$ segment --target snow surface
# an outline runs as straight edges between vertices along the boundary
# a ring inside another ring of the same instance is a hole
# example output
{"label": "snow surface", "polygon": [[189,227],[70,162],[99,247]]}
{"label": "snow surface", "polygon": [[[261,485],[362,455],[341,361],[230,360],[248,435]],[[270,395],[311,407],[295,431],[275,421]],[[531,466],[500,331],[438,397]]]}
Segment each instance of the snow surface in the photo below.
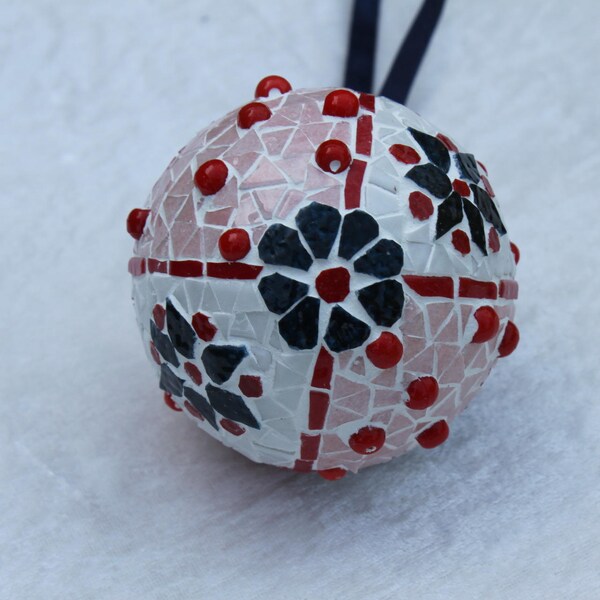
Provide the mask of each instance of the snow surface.
{"label": "snow surface", "polygon": [[[165,408],[140,343],[130,299],[130,279],[125,267],[133,245],[123,226],[130,209],[140,205],[173,154],[210,120],[250,99],[256,82],[266,73],[281,73],[297,87],[340,85],[350,13],[348,0],[108,1],[0,1],[0,255],[2,259],[0,306],[0,597],[10,599],[301,599],[318,597],[338,599],[591,599],[600,597],[599,209],[600,69],[600,4],[592,0],[567,3],[554,0],[450,1],[408,105],[473,150],[489,169],[512,236],[522,250],[517,321],[523,338],[517,353],[501,362],[467,412],[455,422],[450,440],[436,451],[420,451],[333,483],[253,464],[199,432],[192,422]],[[418,2],[386,1],[379,80]]]}

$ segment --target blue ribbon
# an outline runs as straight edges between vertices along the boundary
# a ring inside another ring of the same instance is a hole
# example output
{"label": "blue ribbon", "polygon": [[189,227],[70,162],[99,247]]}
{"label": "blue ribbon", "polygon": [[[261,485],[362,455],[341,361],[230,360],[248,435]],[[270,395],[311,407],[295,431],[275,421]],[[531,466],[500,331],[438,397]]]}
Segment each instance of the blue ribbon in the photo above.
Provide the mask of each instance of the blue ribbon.
{"label": "blue ribbon", "polygon": [[[381,95],[403,104],[405,103],[413,83],[433,35],[444,5],[444,0],[424,0],[420,10],[413,22],[397,54],[380,93]],[[377,33],[377,23],[380,5],[380,0],[355,0],[353,12],[349,47],[346,64],[345,87],[364,92],[372,92],[373,82]]]}

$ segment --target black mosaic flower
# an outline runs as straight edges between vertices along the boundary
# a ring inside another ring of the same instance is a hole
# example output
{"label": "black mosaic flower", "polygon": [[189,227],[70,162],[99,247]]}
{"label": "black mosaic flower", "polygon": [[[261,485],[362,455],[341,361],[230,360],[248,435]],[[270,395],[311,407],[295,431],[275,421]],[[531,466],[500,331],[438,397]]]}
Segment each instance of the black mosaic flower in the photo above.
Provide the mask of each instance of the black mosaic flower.
{"label": "black mosaic flower", "polygon": [[[158,354],[161,372],[159,385],[161,389],[176,397],[184,397],[214,429],[219,430],[217,414],[227,419],[258,429],[260,425],[246,404],[242,396],[217,386],[226,384],[248,353],[246,346],[208,343],[201,338],[196,330],[200,323],[205,323],[206,315],[196,314],[196,320],[190,319],[180,311],[172,300],[167,298],[165,307],[157,306],[150,321],[150,332],[152,343]],[[208,382],[200,373],[199,363],[203,368]],[[200,361],[186,362],[186,359],[196,359],[199,353]],[[199,332],[206,340],[205,329],[200,328]]]}
{"label": "black mosaic flower", "polygon": [[[487,254],[484,220],[494,226],[500,235],[506,234],[506,230],[494,201],[484,187],[478,185],[482,178],[474,155],[451,150],[438,138],[409,127],[410,133],[422,149],[429,162],[414,166],[404,175],[436,198],[442,201],[438,208],[436,227],[436,239],[439,239],[461,222],[465,216],[471,233],[471,240],[479,247],[483,254]],[[469,183],[468,189],[472,190],[473,200],[454,191],[452,184],[447,174],[452,161],[454,161],[461,178]]]}
{"label": "black mosaic flower", "polygon": [[[319,324],[323,303],[332,305],[323,339],[332,351],[339,352],[361,346],[370,335],[371,327],[341,305],[350,293],[350,271],[371,276],[376,280],[356,292],[356,297],[375,324],[390,327],[401,317],[404,301],[403,289],[400,282],[391,278],[399,275],[403,265],[403,249],[395,241],[383,238],[372,244],[379,236],[379,226],[373,217],[361,210],[355,210],[342,217],[337,209],[314,202],[299,211],[295,219],[297,230],[281,224],[270,225],[258,245],[259,256],[267,264],[298,269],[298,280],[278,272],[264,276],[259,283],[259,290],[268,309],[281,317],[278,325],[280,334],[292,348],[303,350],[313,348],[319,343]],[[301,274],[308,272],[316,259],[328,259],[337,244],[337,256],[352,264],[322,269],[315,279],[316,296],[310,296],[307,276]]]}

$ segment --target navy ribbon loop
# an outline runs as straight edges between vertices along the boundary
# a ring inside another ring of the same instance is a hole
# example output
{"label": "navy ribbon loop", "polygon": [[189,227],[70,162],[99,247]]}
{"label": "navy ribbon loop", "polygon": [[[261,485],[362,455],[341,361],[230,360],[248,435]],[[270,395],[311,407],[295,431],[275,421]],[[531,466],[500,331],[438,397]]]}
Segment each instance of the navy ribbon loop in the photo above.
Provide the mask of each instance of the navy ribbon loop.
{"label": "navy ribbon loop", "polygon": [[[443,8],[444,0],[425,0],[397,54],[380,93],[381,95],[403,104],[405,103],[413,83],[433,35]],[[365,92],[371,92],[373,88],[373,81],[377,35],[377,23],[380,5],[380,0],[355,0],[353,12],[349,47],[346,64],[345,87]]]}

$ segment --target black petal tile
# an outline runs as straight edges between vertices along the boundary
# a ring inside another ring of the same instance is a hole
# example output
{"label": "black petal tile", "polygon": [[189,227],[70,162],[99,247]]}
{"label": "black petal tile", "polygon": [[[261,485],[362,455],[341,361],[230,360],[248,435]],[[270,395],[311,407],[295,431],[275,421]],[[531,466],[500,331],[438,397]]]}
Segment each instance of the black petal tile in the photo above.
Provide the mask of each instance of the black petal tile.
{"label": "black petal tile", "polygon": [[320,302],[317,298],[308,297],[304,299],[285,316],[279,322],[279,331],[281,335],[291,347],[302,350],[312,348],[316,346],[318,337],[318,325]]}
{"label": "black petal tile", "polygon": [[448,196],[452,190],[451,184],[449,179],[444,172],[434,165],[430,163],[427,164],[414,166],[405,176],[415,182],[416,184],[425,189],[438,198],[444,198]]}
{"label": "black petal tile", "polygon": [[481,187],[471,184],[471,188],[473,192],[476,206],[478,207],[485,220],[492,224],[496,229],[500,235],[504,235],[507,231],[504,225],[494,202],[486,191]]}
{"label": "black petal tile", "polygon": [[361,346],[370,335],[370,327],[362,321],[356,318],[339,306],[335,306],[332,310],[327,330],[324,339],[329,348],[335,352],[340,352]]}
{"label": "black petal tile", "polygon": [[296,224],[310,248],[315,258],[326,258],[328,257],[337,236],[341,220],[341,214],[333,207],[314,202],[299,211],[296,217]]}
{"label": "black petal tile", "polygon": [[484,255],[487,255],[485,232],[482,215],[477,207],[464,197],[463,200],[463,209],[468,221],[472,240],[480,249]]}
{"label": "black petal tile", "polygon": [[468,179],[476,183],[480,181],[480,176],[476,160],[472,154],[462,153],[457,153],[455,156],[456,165],[463,179]]}
{"label": "black petal tile", "polygon": [[366,245],[378,236],[379,232],[379,227],[376,220],[370,215],[360,210],[355,210],[344,217],[342,228],[339,250],[339,256],[348,260]]}
{"label": "black petal tile", "polygon": [[424,151],[429,161],[441,169],[445,172],[448,172],[450,165],[450,156],[447,148],[438,138],[412,128],[409,128],[410,133],[419,144]]}
{"label": "black petal tile", "polygon": [[359,300],[369,315],[375,323],[381,326],[389,327],[395,324],[401,317],[404,303],[404,295],[401,283],[395,280],[387,280],[385,281],[376,283],[360,290],[357,294]]}
{"label": "black petal tile", "polygon": [[201,358],[203,364],[209,377],[216,383],[221,384],[227,381],[240,363],[247,354],[246,346],[220,345],[211,344],[206,347],[203,352]]}
{"label": "black petal tile", "polygon": [[163,363],[161,366],[161,373],[159,387],[163,390],[175,396],[181,396],[183,392],[183,380],[176,376],[176,375],[167,364]]}
{"label": "black petal tile", "polygon": [[251,428],[260,429],[260,425],[245,403],[242,397],[217,387],[209,383],[206,387],[206,392],[213,408],[225,418],[244,424]]}
{"label": "black petal tile", "polygon": [[178,311],[168,298],[166,304],[166,312],[167,328],[169,336],[176,350],[186,358],[194,358],[194,344],[196,337],[195,333],[191,326],[183,316]]}
{"label": "black petal tile", "polygon": [[173,366],[178,367],[180,363],[169,337],[160,331],[153,321],[150,321],[150,333],[153,342],[160,355],[168,362],[172,364]]}
{"label": "black petal tile", "polygon": [[403,251],[401,246],[393,240],[383,239],[379,241],[360,258],[354,262],[354,268],[356,272],[368,274],[381,279],[398,275],[402,269],[403,263]]}
{"label": "black petal tile", "polygon": [[206,398],[205,398],[194,390],[188,387],[184,387],[183,392],[185,396],[190,402],[195,407],[211,426],[217,430],[219,429],[216,420],[215,411]]}
{"label": "black petal tile", "polygon": [[270,264],[293,267],[307,271],[312,263],[312,259],[302,244],[297,231],[281,224],[274,224],[267,229],[258,245],[259,256],[265,263]]}
{"label": "black petal tile", "polygon": [[299,300],[308,294],[308,285],[297,281],[276,273],[269,276],[263,277],[258,286],[259,290],[268,309],[272,312],[278,314],[283,314]]}
{"label": "black petal tile", "polygon": [[438,210],[436,226],[436,238],[440,238],[463,220],[463,214],[461,197],[454,191],[451,195],[438,206]]}

